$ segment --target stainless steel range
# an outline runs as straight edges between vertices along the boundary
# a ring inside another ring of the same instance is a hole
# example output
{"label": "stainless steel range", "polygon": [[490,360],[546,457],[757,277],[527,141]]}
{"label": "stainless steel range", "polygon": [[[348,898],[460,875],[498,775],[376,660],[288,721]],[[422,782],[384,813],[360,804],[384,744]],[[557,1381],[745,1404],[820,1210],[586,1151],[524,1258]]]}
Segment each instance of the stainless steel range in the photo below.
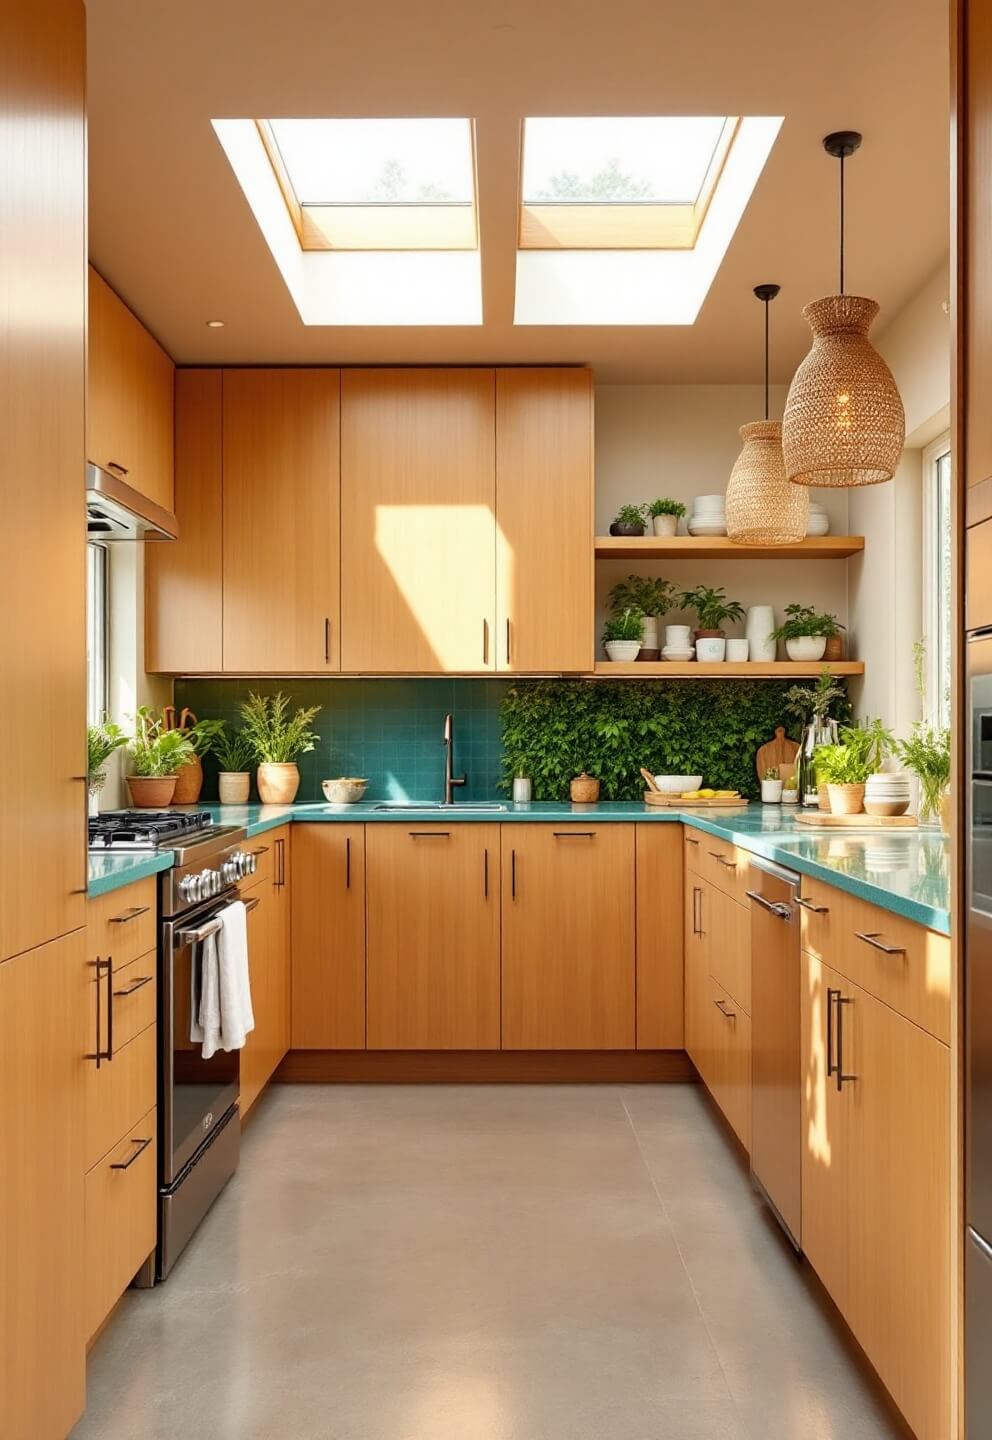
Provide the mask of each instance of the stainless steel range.
{"label": "stainless steel range", "polygon": [[[157,1251],[135,1281],[145,1287],[165,1278],[207,1211],[237,1168],[240,1148],[239,1114],[240,1051],[219,1052],[204,1061],[199,1044],[189,1040],[194,981],[198,982],[203,942],[220,928],[220,913],[239,896],[238,882],[256,870],[256,856],[245,846],[246,832],[240,827],[215,825],[207,811],[106,812],[90,822],[90,849],[99,853],[171,849],[174,867],[159,875],[158,1006],[158,1160],[159,1206]],[[246,899],[249,910],[259,902]]]}

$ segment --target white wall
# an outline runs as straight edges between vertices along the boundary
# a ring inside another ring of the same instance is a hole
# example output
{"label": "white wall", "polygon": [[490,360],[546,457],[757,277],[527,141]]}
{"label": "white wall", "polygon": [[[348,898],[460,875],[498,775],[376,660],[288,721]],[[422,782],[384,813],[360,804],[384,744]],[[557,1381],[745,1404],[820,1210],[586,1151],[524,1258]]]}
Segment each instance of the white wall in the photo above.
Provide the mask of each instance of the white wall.
{"label": "white wall", "polygon": [[[596,533],[606,534],[619,506],[668,496],[682,501],[690,509],[695,495],[724,492],[741,446],[739,426],[763,417],[763,388],[759,385],[689,385],[681,386],[597,386],[596,395]],[[847,566],[844,562],[777,559],[771,561],[731,560],[656,562],[598,561],[597,566],[597,638],[601,630],[609,587],[628,572],[663,576],[685,589],[700,584],[720,586],[744,605],[771,603],[780,617],[786,604],[794,601],[836,614],[843,624],[848,620]],[[848,533],[847,491],[812,491],[813,497],[827,508],[833,533]],[[771,387],[770,416],[781,419],[787,387]],[[727,634],[743,634],[743,626],[727,626]],[[673,612],[668,623],[690,619]]]}
{"label": "white wall", "polygon": [[[120,543],[109,546],[108,576],[110,628],[108,656],[109,666],[109,714],[132,734],[132,717],[137,706],[147,704],[158,709],[172,702],[172,679],[146,673],[144,659],[144,544]],[[100,809],[106,810],[130,805],[130,800],[123,778],[125,756],[118,751],[108,763],[106,784],[100,795]]]}

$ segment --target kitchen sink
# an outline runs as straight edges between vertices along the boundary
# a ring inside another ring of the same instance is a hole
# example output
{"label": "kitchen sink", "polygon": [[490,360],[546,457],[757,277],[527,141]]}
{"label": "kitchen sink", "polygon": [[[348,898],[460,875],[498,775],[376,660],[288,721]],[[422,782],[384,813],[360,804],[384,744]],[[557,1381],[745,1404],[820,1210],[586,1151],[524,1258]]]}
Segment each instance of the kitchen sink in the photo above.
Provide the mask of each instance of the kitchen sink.
{"label": "kitchen sink", "polygon": [[466,814],[479,813],[505,812],[509,808],[506,804],[498,802],[467,802],[447,804],[440,802],[423,802],[419,803],[399,802],[381,802],[372,807],[377,811],[396,812],[413,812],[434,811],[447,814],[462,813]]}

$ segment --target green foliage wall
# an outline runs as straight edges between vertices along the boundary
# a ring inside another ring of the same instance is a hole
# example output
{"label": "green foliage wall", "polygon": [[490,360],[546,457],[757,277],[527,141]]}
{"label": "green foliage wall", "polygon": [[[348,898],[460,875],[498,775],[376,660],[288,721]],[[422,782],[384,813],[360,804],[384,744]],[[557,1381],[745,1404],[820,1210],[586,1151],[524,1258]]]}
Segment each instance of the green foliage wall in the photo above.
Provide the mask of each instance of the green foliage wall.
{"label": "green foliage wall", "polygon": [[733,680],[665,681],[543,681],[515,684],[502,701],[504,784],[518,773],[532,776],[535,800],[567,799],[569,779],[584,770],[601,780],[604,799],[639,799],[645,787],[638,768],[643,764],[654,773],[703,774],[703,784],[719,788],[735,788],[754,798],[760,793],[754,762],[757,749],[772,738],[780,723],[792,738],[799,739],[799,723],[785,712],[786,682]]}

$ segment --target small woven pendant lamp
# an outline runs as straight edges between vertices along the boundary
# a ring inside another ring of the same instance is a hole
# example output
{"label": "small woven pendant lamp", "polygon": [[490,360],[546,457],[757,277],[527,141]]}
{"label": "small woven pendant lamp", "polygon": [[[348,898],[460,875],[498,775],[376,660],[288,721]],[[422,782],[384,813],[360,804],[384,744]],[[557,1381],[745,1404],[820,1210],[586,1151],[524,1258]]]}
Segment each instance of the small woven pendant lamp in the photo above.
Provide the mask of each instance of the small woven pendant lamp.
{"label": "small woven pendant lamp", "polygon": [[764,420],[743,425],[739,431],[744,446],[732,469],[726,496],[726,518],[728,538],[737,544],[789,545],[801,541],[806,535],[809,511],[809,494],[803,487],[788,483],[782,449],[782,425],[769,419],[769,305],[781,289],[776,283],[756,286],[753,293],[764,304]]}
{"label": "small woven pendant lamp", "polygon": [[862,135],[852,131],[831,133],[822,142],[828,154],[840,161],[840,293],[809,303],[802,311],[813,332],[813,346],[794,375],[785,406],[782,441],[787,478],[799,486],[856,487],[888,481],[894,474],[902,454],[905,432],[904,407],[890,369],[868,340],[868,331],[880,308],[874,300],[844,294],[844,163],[861,145]]}

